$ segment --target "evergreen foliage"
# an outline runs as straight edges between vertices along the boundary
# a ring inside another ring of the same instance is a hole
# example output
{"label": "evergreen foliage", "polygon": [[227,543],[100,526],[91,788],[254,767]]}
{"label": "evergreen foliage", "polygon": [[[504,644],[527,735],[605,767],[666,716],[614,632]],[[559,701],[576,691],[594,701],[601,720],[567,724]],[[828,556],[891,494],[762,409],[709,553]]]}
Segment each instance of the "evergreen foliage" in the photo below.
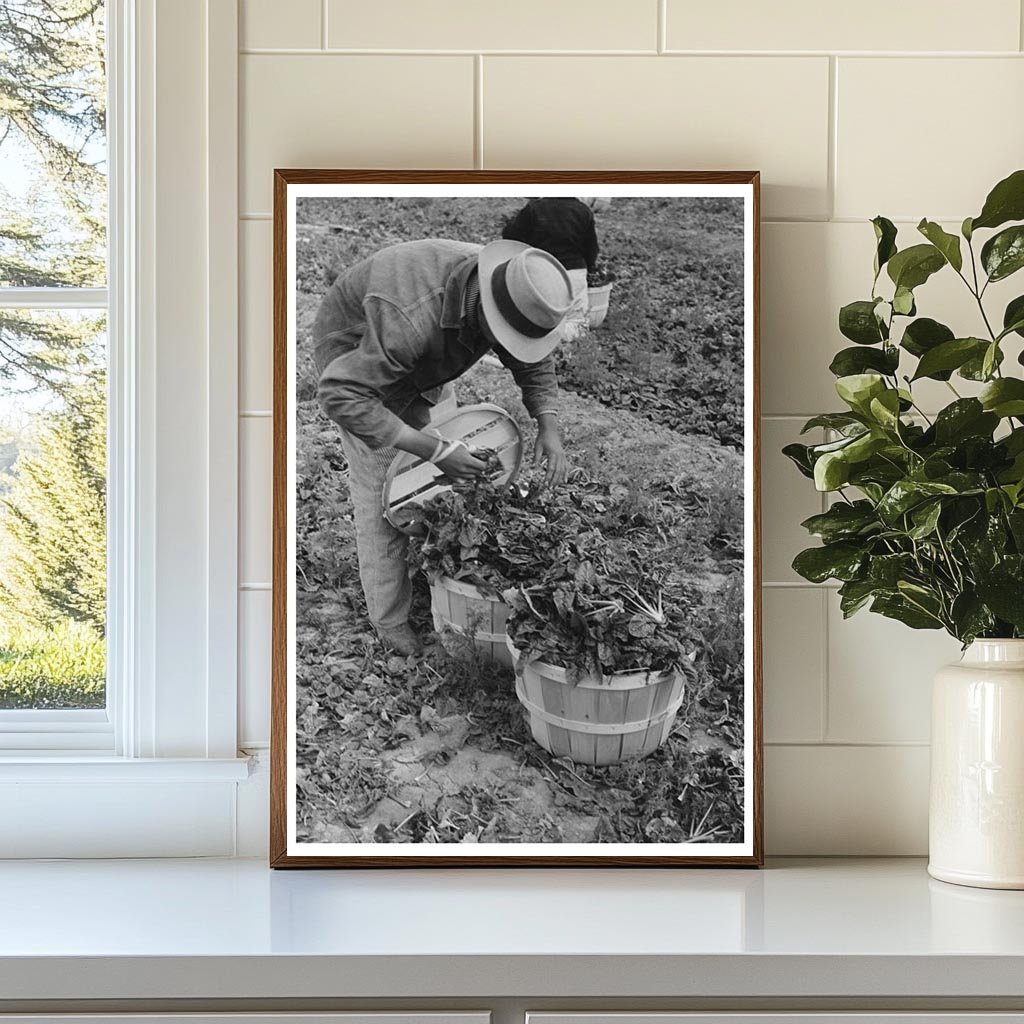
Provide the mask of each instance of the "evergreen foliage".
{"label": "evergreen foliage", "polygon": [[[93,317],[0,307],[0,392],[5,422],[19,422],[18,429],[0,439],[0,707],[90,707],[104,703],[106,412],[102,322]],[[46,288],[102,286],[106,280],[106,68],[103,0],[1,0],[0,11],[0,288]]]}
{"label": "evergreen foliage", "polygon": [[105,461],[106,417],[102,377],[97,377],[78,389],[71,404],[38,438],[35,452],[22,454],[16,463],[13,481],[0,503],[0,559],[5,569],[0,581],[0,607],[6,620],[53,627],[68,619],[88,624],[102,636],[105,628]]}

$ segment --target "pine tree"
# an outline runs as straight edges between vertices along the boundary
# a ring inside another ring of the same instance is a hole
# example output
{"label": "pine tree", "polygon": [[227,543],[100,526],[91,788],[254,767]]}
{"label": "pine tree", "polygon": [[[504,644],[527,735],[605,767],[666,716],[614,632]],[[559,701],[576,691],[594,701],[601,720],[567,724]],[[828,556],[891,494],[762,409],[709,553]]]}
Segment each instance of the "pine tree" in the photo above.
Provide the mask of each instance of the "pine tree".
{"label": "pine tree", "polygon": [[[22,451],[6,476],[0,496],[0,620],[36,627],[62,626],[68,618],[87,624],[102,634],[105,626],[105,401],[99,330],[95,318],[28,310],[0,309],[0,395],[13,397],[12,408],[29,409],[36,424],[33,445]],[[0,287],[80,287],[105,284],[106,158],[106,81],[103,0],[0,0],[0,159],[30,186],[0,185]],[[29,403],[18,402],[17,393],[38,393]]]}
{"label": "pine tree", "polygon": [[105,629],[105,573],[106,490],[105,469],[106,425],[104,378],[97,373],[86,383],[77,387],[67,408],[51,419],[51,425],[38,438],[33,452],[19,456],[10,487],[0,500],[0,563],[5,568],[0,581],[0,603],[9,619],[33,625],[54,626],[67,619],[88,623],[102,635]]}
{"label": "pine tree", "polygon": [[[13,161],[31,168],[37,179],[26,196],[15,196],[0,184],[0,287],[90,286],[104,283],[106,199],[105,150],[106,107],[103,0],[1,0],[0,5],[0,144]],[[18,386],[62,392],[74,385],[67,372],[82,369],[92,358],[81,335],[56,318],[3,309],[0,313],[0,379],[16,379]]]}

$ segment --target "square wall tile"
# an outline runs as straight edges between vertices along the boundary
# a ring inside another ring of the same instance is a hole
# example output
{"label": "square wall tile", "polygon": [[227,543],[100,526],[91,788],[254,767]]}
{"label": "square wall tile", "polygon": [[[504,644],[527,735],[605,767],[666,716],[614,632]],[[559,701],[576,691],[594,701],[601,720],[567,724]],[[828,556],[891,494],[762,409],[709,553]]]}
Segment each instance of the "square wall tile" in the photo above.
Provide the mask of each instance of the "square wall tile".
{"label": "square wall tile", "polygon": [[657,42],[658,0],[562,0],[555,4],[542,0],[519,0],[514,4],[481,3],[477,0],[446,0],[442,10],[418,0],[329,0],[328,15],[329,44],[332,48],[476,50],[656,50]]}
{"label": "square wall tile", "polygon": [[[766,415],[810,415],[843,407],[834,390],[834,377],[827,368],[836,352],[852,345],[838,330],[838,309],[853,300],[870,298],[873,273],[874,235],[870,222],[856,223],[769,223],[762,225],[762,271],[761,362],[762,408]],[[948,325],[958,336],[986,336],[984,324],[973,296],[950,268],[945,268],[916,290],[918,313]],[[922,380],[914,384],[914,393],[925,412],[937,411],[955,397],[944,383]],[[991,322],[1001,319],[1006,303],[1018,294],[1021,287],[1011,278],[991,286],[984,298]],[[897,241],[901,249],[925,241],[913,224],[899,223]],[[980,386],[956,378],[953,383],[961,395],[976,394]],[[1004,346],[1011,361],[1020,350],[1021,340],[1015,337]],[[891,285],[884,276],[879,285],[880,294],[891,294]],[[901,337],[906,320],[900,319],[894,338]],[[949,231],[959,231],[959,226],[947,221],[943,226]],[[914,361],[907,357],[903,371],[909,373]]]}
{"label": "square wall tile", "polygon": [[486,167],[616,169],[761,170],[764,213],[770,216],[822,217],[828,212],[828,58],[579,57],[485,57],[483,74],[484,158]]}
{"label": "square wall tile", "polygon": [[272,592],[268,590],[239,592],[239,747],[244,749],[251,745],[261,745],[270,741],[270,677]]}
{"label": "square wall tile", "polygon": [[287,4],[278,0],[240,0],[239,17],[240,44],[243,48],[316,49],[321,48],[321,0],[288,0]]}
{"label": "square wall tile", "polygon": [[345,55],[243,55],[240,68],[241,204],[242,213],[270,213],[274,167],[367,167],[444,168],[469,167],[473,164],[474,84],[472,57],[444,57]]}
{"label": "square wall tile", "polygon": [[825,588],[767,587],[762,592],[763,619],[764,733],[766,742],[816,742],[822,739],[823,697],[826,637],[825,602],[829,594]]}
{"label": "square wall tile", "polygon": [[669,50],[741,50],[916,51],[981,50],[1012,51],[1019,47],[1019,8],[1017,0],[988,0],[982,9],[966,3],[937,3],[933,0],[905,0],[897,5],[884,0],[861,0],[856,5],[830,4],[824,10],[819,0],[780,0],[771,4],[753,4],[746,0],[718,0],[714,3],[702,3],[691,0],[667,0],[666,25]]}
{"label": "square wall tile", "polygon": [[913,747],[770,746],[765,749],[765,844],[768,855],[821,856],[920,856],[928,854],[928,830],[929,748]]}
{"label": "square wall tile", "polygon": [[[997,181],[1021,166],[1024,149],[1024,61],[1019,59],[923,58],[891,59],[845,58],[838,60],[836,216],[870,217],[882,211],[891,218],[951,220],[959,224],[965,217],[978,214],[989,190]],[[902,129],[888,138],[884,127],[895,116]]]}
{"label": "square wall tile", "polygon": [[239,239],[240,253],[239,265],[240,285],[239,326],[239,407],[242,412],[267,411],[272,408],[273,340],[273,324],[272,223],[268,220],[247,220],[240,223]]}
{"label": "square wall tile", "polygon": [[804,582],[791,568],[792,560],[799,551],[817,543],[800,525],[803,520],[823,510],[822,495],[816,491],[812,481],[802,476],[790,460],[781,454],[781,449],[791,442],[816,443],[822,441],[822,431],[812,431],[803,437],[799,435],[802,420],[765,418],[761,425],[762,579],[765,583]]}
{"label": "square wall tile", "polygon": [[239,578],[241,584],[270,584],[272,576],[272,418],[268,417],[243,417],[240,426],[239,537]]}
{"label": "square wall tile", "polygon": [[932,679],[940,667],[960,659],[960,643],[942,631],[913,630],[896,621],[864,610],[844,621],[836,594],[831,594],[828,603],[828,718],[826,738],[831,742],[884,743],[927,743],[930,736],[930,698]]}

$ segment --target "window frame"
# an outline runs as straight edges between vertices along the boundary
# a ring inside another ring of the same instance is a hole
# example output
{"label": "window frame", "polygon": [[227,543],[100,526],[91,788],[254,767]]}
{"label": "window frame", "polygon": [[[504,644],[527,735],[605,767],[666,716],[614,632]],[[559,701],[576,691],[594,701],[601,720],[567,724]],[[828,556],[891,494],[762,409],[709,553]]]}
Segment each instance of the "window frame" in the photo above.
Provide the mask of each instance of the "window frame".
{"label": "window frame", "polygon": [[116,513],[135,483],[122,475],[123,454],[120,450],[129,433],[123,407],[113,401],[114,394],[125,390],[122,379],[129,352],[127,324],[112,300],[123,301],[124,288],[112,284],[132,263],[129,252],[134,224],[129,204],[124,201],[134,176],[130,132],[134,115],[134,47],[130,37],[134,0],[105,0],[108,217],[106,243],[106,285],[101,287],[0,287],[0,308],[56,311],[103,310],[107,316],[107,573],[108,605],[107,622],[105,704],[103,709],[0,709],[0,755],[15,752],[113,754],[118,747],[115,719],[125,667],[116,650],[123,642],[123,609],[109,599],[122,597],[111,583],[125,568],[121,549],[123,517]]}
{"label": "window frame", "polygon": [[[237,0],[191,0],[171,5],[158,0],[107,0],[109,221],[108,230],[108,692],[105,722],[94,711],[32,712],[0,722],[0,810],[9,840],[0,835],[0,856],[155,856],[178,849],[184,829],[197,853],[223,855],[233,853],[236,788],[249,774],[249,762],[237,751],[238,443]],[[89,820],[88,847],[74,823]],[[18,789],[33,782],[31,802]],[[82,308],[79,297],[56,301]]]}

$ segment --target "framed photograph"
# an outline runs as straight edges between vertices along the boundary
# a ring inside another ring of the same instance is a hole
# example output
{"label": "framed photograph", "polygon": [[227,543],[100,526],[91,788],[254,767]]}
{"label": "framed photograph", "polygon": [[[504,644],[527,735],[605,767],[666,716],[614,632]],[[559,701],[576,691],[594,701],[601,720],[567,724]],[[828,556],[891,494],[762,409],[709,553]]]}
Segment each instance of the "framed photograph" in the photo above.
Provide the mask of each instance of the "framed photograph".
{"label": "framed photograph", "polygon": [[277,170],[274,207],[274,472],[271,865],[276,866],[761,865],[762,795],[758,381],[758,173]]}

